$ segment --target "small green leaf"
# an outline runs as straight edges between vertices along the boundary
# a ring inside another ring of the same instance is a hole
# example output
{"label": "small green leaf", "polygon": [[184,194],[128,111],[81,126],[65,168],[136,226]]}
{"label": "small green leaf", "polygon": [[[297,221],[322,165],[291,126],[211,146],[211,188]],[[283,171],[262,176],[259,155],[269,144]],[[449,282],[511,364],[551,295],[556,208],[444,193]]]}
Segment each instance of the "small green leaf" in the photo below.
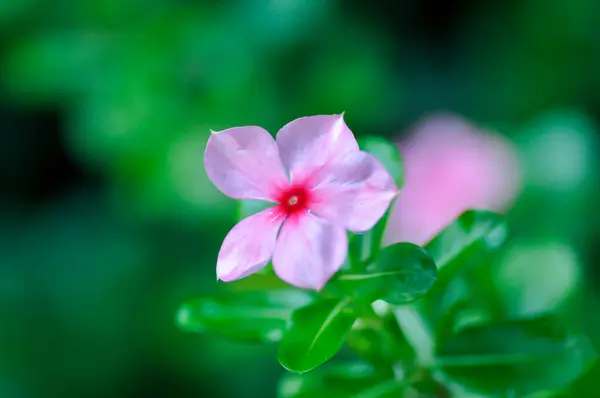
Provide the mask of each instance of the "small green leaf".
{"label": "small green leaf", "polygon": [[413,301],[427,293],[435,283],[436,277],[436,265],[429,255],[420,247],[409,243],[398,243],[382,249],[374,263],[363,272],[359,273],[342,274],[338,278],[361,299],[369,301],[380,299],[392,304],[404,304]]}
{"label": "small green leaf", "polygon": [[380,137],[369,136],[359,139],[359,145],[360,149],[371,154],[380,161],[393,178],[399,188],[402,184],[403,180],[404,166],[398,149],[389,141]]}
{"label": "small green leaf", "polygon": [[425,250],[432,256],[438,267],[437,282],[427,296],[416,304],[431,329],[438,335],[452,330],[457,322],[455,315],[460,311],[466,310],[470,313],[469,318],[473,319],[473,315],[479,319],[496,316],[501,307],[488,271],[498,248],[505,242],[508,236],[508,231],[506,223],[502,216],[492,212],[480,210],[468,210],[461,215],[429,243],[425,246]]}
{"label": "small green leaf", "polygon": [[249,216],[257,213],[268,208],[276,206],[276,203],[267,202],[258,200],[241,200],[237,202],[237,220],[241,220]]}
{"label": "small green leaf", "polygon": [[471,256],[474,251],[478,249],[494,250],[503,244],[507,238],[508,234],[506,222],[502,216],[492,212],[480,210],[468,210],[458,217],[458,219],[448,226],[429,243],[425,247],[428,253],[432,256],[438,267],[440,281],[450,279],[457,273],[456,260],[465,255]]}
{"label": "small green leaf", "polygon": [[354,361],[325,365],[317,370],[303,375],[289,373],[283,376],[278,384],[277,398],[348,398],[359,392],[369,388],[388,379],[394,377],[392,373],[384,371],[367,363],[359,361]]}
{"label": "small green leaf", "polygon": [[435,363],[451,378],[469,388],[483,392],[491,393],[509,390],[524,394],[542,390],[563,388],[585,373],[595,360],[597,355],[585,335],[570,332],[553,317],[539,318],[470,327],[440,342]]}
{"label": "small green leaf", "polygon": [[435,346],[432,327],[427,322],[414,303],[409,305],[399,306],[395,308],[394,313],[404,337],[412,349],[416,357],[419,362],[430,362],[434,355],[434,348]]}
{"label": "small green leaf", "polygon": [[286,289],[280,290],[263,291],[227,292],[214,297],[204,297],[191,300],[181,305],[176,316],[176,323],[178,327],[187,332],[209,332],[228,337],[245,340],[268,342],[276,342],[280,340],[294,309],[312,302],[313,296],[305,291]]}
{"label": "small green leaf", "polygon": [[278,359],[282,366],[290,371],[300,373],[310,371],[333,357],[342,346],[348,333],[356,320],[357,316],[349,306],[350,298],[342,299],[325,299],[298,309],[293,312],[289,326],[280,345]]}

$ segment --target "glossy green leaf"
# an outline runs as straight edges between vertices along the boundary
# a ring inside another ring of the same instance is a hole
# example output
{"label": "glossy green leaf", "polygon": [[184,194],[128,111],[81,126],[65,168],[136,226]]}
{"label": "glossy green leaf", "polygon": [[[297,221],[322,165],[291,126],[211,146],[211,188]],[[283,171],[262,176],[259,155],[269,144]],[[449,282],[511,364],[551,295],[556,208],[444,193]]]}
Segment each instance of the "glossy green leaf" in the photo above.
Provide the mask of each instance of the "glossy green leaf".
{"label": "glossy green leaf", "polygon": [[227,292],[217,296],[193,299],[181,305],[176,316],[176,323],[178,327],[187,332],[209,332],[228,337],[245,340],[268,342],[276,342],[280,340],[294,309],[309,304],[314,296],[301,290],[281,289],[282,290],[261,291]]}
{"label": "glossy green leaf", "polygon": [[512,390],[521,394],[565,387],[582,375],[592,364],[596,357],[594,350],[587,338],[581,334],[570,332],[553,317],[540,318],[469,327],[440,342],[437,352],[436,364],[450,377],[468,388],[489,393]]}
{"label": "glossy green leaf", "polygon": [[374,263],[367,267],[364,272],[344,274],[338,277],[354,294],[364,300],[371,301],[380,299],[392,304],[403,304],[413,301],[427,293],[436,281],[436,265],[430,256],[420,247],[409,243],[398,243],[382,249]]}
{"label": "glossy green leaf", "polygon": [[431,326],[426,321],[415,304],[397,306],[394,310],[394,314],[404,337],[412,349],[418,362],[424,363],[431,362],[434,355],[434,351],[435,345],[433,336],[434,332]]}
{"label": "glossy green leaf", "polygon": [[357,316],[353,309],[349,306],[351,301],[348,297],[343,299],[325,299],[298,309],[293,312],[289,326],[280,345],[278,359],[282,366],[290,371],[300,373],[310,371],[333,357],[341,348],[349,331],[356,320]]}
{"label": "glossy green leaf", "polygon": [[278,398],[346,398],[351,397],[364,390],[367,390],[393,377],[393,373],[374,367],[373,365],[360,361],[352,361],[325,365],[315,371],[301,375],[289,373],[283,376],[278,384],[277,395]]}
{"label": "glossy green leaf", "polygon": [[448,226],[429,243],[424,247],[433,258],[438,267],[439,281],[446,281],[452,278],[459,270],[460,259],[464,256],[471,256],[480,249],[491,250],[496,249],[504,243],[508,235],[507,224],[502,216],[492,212],[480,210],[468,210],[458,217],[458,219]]}
{"label": "glossy green leaf", "polygon": [[489,270],[499,247],[506,241],[508,234],[506,222],[501,215],[492,212],[480,210],[467,210],[437,235],[425,248],[435,261],[438,267],[438,281],[427,296],[417,304],[425,320],[437,335],[450,332],[455,328],[457,322],[464,324],[495,317],[500,311],[500,305]]}
{"label": "glossy green leaf", "polygon": [[241,220],[249,216],[276,205],[275,203],[268,202],[257,200],[239,200],[237,207],[237,220]]}

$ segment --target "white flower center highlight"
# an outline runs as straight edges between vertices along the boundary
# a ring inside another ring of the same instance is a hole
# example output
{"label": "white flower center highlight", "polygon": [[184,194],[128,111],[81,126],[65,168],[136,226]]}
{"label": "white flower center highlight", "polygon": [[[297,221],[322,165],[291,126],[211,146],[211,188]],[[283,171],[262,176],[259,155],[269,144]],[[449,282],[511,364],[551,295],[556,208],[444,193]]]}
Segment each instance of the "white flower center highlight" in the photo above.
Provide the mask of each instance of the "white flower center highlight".
{"label": "white flower center highlight", "polygon": [[288,200],[288,204],[290,205],[294,205],[298,203],[298,197],[296,196],[291,196]]}

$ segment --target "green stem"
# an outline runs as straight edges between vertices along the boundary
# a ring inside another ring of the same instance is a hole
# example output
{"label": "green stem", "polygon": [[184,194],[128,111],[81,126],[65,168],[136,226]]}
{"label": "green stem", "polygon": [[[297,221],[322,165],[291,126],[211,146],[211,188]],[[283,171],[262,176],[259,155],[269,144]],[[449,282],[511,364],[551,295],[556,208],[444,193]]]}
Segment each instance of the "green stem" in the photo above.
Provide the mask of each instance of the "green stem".
{"label": "green stem", "polygon": [[414,350],[419,364],[429,364],[433,363],[434,357],[434,341],[433,334],[429,327],[416,308],[412,305],[398,306],[393,312],[401,329],[406,339]]}

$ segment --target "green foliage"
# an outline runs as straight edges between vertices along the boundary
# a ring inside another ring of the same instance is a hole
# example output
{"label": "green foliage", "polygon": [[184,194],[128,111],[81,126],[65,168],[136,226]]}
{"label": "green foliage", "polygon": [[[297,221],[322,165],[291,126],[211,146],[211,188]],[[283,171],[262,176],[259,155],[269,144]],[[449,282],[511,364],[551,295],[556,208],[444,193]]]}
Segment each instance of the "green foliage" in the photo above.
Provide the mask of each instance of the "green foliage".
{"label": "green foliage", "polygon": [[280,381],[278,387],[278,398],[341,398],[354,397],[358,391],[366,392],[382,383],[388,382],[393,375],[366,362],[356,361],[346,361],[348,362],[332,363],[324,366],[313,372],[302,374],[286,374]]}
{"label": "green foliage", "polygon": [[520,395],[545,390],[560,389],[566,387],[590,367],[596,358],[595,351],[585,336],[570,331],[556,319],[551,317],[509,321],[465,328],[447,339],[439,342],[437,350],[437,365],[450,377],[473,389],[489,394],[510,390]]}
{"label": "green foliage", "polygon": [[[489,264],[508,237],[507,222],[499,215],[488,211],[470,210],[465,212],[443,230],[425,246],[425,250],[431,255],[438,267],[437,281],[428,297],[418,305],[429,323],[436,328],[438,334],[447,332],[457,324],[485,318],[494,317],[499,310],[498,297],[493,294],[495,289],[489,277]],[[479,301],[472,300],[473,296],[481,297]]]}
{"label": "green foliage", "polygon": [[351,302],[349,298],[341,299],[326,299],[296,310],[292,314],[288,329],[281,343],[278,356],[279,362],[288,370],[299,373],[303,373],[311,370],[333,357],[342,346],[348,333],[357,319],[357,315],[350,306]]}
{"label": "green foliage", "polygon": [[362,299],[370,302],[380,299],[392,304],[402,305],[415,300],[428,292],[436,280],[436,265],[431,258],[421,247],[408,243],[399,243],[386,247],[380,251],[375,261],[360,273],[348,273],[340,276],[338,280],[347,285],[349,290]]}
{"label": "green foliage", "polygon": [[256,291],[233,292],[221,294],[215,297],[197,298],[184,303],[177,312],[176,323],[182,330],[189,332],[211,332],[233,338],[266,342],[279,342],[294,308],[304,306],[312,300],[312,295],[299,290],[281,290],[263,291]]}
{"label": "green foliage", "polygon": [[440,283],[446,283],[461,270],[461,266],[465,264],[464,257],[472,257],[484,250],[492,250],[498,248],[507,238],[507,226],[501,216],[491,212],[470,210],[464,213],[454,222],[437,235],[425,248],[430,254],[438,266]]}

